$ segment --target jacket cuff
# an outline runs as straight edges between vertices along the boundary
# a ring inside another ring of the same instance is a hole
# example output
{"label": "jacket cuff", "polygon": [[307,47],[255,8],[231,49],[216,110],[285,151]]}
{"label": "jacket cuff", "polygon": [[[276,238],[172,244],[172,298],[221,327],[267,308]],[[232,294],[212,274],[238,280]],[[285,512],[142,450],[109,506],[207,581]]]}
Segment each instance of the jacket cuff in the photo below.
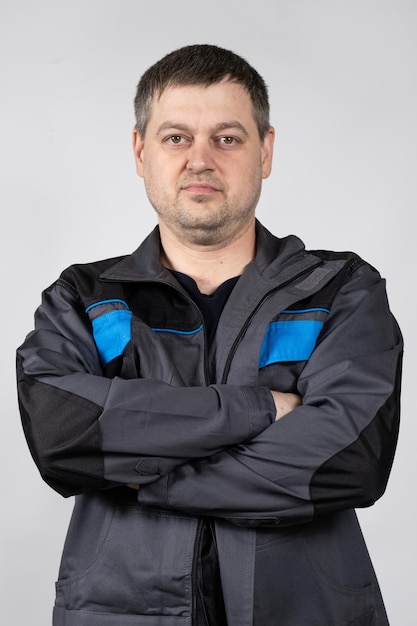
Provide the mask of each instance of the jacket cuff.
{"label": "jacket cuff", "polygon": [[265,387],[241,387],[248,404],[249,426],[249,439],[257,435],[270,425],[274,423],[276,415],[276,407],[270,390]]}

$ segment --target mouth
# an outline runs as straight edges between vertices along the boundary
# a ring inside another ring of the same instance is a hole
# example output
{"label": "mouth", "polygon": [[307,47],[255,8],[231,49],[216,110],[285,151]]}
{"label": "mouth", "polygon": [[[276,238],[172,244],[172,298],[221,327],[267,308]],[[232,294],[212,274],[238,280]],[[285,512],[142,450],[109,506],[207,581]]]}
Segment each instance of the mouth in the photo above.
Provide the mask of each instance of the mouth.
{"label": "mouth", "polygon": [[219,188],[209,183],[198,181],[191,181],[181,186],[181,189],[185,191],[193,194],[204,195],[208,195],[219,192],[220,190]]}

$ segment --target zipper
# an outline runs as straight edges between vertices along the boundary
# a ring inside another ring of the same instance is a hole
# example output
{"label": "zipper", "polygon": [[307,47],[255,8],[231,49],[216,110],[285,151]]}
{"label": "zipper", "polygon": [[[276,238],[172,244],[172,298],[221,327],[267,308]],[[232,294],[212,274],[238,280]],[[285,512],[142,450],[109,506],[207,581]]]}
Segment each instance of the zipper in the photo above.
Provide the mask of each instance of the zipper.
{"label": "zipper", "polygon": [[231,347],[230,351],[226,360],[222,377],[220,384],[226,384],[233,359],[237,350],[238,346],[256,314],[267,300],[276,292],[290,284],[300,279],[305,275],[310,273],[315,269],[323,265],[323,261],[319,261],[319,262],[311,266],[275,287],[266,293],[257,304],[250,314],[241,328],[236,338]]}
{"label": "zipper", "polygon": [[[201,553],[201,549],[203,533],[203,528],[205,523],[204,519],[200,517],[198,520],[194,545],[192,568],[192,620],[192,626],[199,626],[198,621],[197,605],[200,592],[199,578],[200,572],[200,565],[199,561]],[[200,600],[201,606],[205,606],[201,598]]]}

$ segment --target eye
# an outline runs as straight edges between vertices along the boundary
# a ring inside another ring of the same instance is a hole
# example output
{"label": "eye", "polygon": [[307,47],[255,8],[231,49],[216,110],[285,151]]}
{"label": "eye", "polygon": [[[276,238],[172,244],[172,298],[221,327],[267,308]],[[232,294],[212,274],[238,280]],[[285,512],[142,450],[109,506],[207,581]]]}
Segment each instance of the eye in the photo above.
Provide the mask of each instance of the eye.
{"label": "eye", "polygon": [[165,141],[168,143],[175,145],[178,145],[182,143],[184,139],[181,135],[173,135],[168,137],[167,137]]}
{"label": "eye", "polygon": [[232,145],[237,142],[236,138],[231,136],[223,136],[225,137],[220,137],[219,140],[220,143],[226,146],[228,146]]}

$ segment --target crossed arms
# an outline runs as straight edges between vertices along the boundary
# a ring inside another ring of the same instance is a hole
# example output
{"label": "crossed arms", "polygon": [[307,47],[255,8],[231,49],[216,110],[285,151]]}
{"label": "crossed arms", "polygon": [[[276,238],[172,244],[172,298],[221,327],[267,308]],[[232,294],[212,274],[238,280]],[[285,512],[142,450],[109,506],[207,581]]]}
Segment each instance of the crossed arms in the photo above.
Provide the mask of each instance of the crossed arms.
{"label": "crossed arms", "polygon": [[278,519],[287,523],[311,519],[316,513],[371,504],[385,489],[395,448],[398,427],[399,379],[402,345],[400,334],[388,310],[383,282],[365,275],[357,278],[355,307],[345,306],[352,295],[347,288],[334,313],[335,323],[317,347],[298,382],[298,394],[289,394],[265,388],[228,385],[175,388],[161,381],[140,379],[108,379],[100,375],[100,366],[88,323],[75,297],[62,286],[54,286],[44,294],[43,304],[37,313],[36,330],[30,334],[18,352],[19,400],[27,441],[43,478],[65,497],[93,489],[104,489],[127,485],[141,485],[137,499],[144,504],[220,516],[239,524],[267,523]]}

